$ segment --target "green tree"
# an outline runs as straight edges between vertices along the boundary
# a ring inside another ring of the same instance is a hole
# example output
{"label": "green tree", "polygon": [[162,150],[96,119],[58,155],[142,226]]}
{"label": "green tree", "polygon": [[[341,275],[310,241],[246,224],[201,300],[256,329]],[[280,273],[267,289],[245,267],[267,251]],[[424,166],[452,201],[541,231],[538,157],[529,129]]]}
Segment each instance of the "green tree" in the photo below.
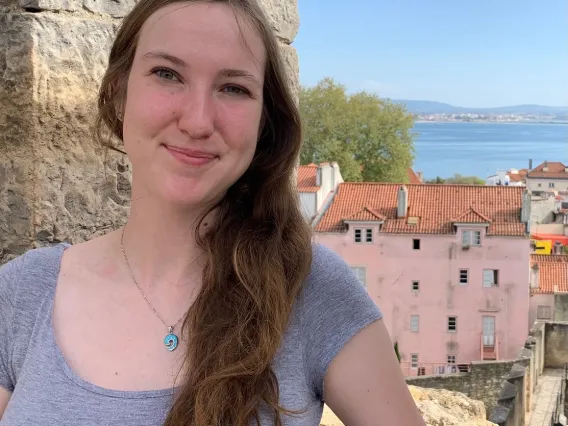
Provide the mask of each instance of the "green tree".
{"label": "green tree", "polygon": [[449,178],[445,179],[445,183],[448,184],[457,184],[478,185],[485,185],[485,181],[482,179],[478,177],[474,176],[463,176],[459,174],[454,174],[454,176]]}
{"label": "green tree", "polygon": [[300,91],[300,110],[304,128],[304,141],[300,159],[301,164],[318,163],[328,161],[337,161],[345,181],[360,181],[405,182],[407,178],[407,170],[412,164],[414,157],[413,135],[411,131],[415,121],[404,107],[382,99],[374,94],[363,92],[348,95],[344,86],[326,77],[315,86],[310,88],[302,87]]}

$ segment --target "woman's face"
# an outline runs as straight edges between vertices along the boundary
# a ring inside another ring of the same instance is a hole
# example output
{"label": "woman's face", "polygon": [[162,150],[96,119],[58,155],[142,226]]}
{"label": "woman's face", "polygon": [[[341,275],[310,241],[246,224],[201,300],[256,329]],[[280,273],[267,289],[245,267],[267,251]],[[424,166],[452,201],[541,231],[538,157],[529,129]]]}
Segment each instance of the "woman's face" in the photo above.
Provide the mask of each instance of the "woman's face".
{"label": "woman's face", "polygon": [[248,169],[254,155],[259,135],[263,103],[264,70],[266,58],[264,45],[260,36],[244,18],[237,23],[233,9],[227,5],[199,3],[177,3],[158,10],[143,24],[127,86],[123,134],[125,148],[133,167],[133,192],[136,197],[154,196],[168,202],[190,207],[200,206],[216,200]]}

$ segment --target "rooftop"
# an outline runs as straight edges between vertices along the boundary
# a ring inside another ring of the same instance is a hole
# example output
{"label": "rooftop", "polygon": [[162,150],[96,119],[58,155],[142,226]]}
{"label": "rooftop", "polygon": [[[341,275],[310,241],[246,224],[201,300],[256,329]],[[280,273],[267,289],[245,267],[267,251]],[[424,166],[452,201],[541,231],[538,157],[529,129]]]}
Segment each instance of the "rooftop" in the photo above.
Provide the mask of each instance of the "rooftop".
{"label": "rooftop", "polygon": [[419,184],[423,183],[420,179],[418,175],[416,174],[412,168],[408,168],[407,170],[408,182],[411,184]]}
{"label": "rooftop", "polygon": [[316,192],[321,188],[318,186],[316,186],[316,174],[318,167],[317,165],[312,163],[313,164],[299,166],[298,171],[298,188],[299,192]]}
{"label": "rooftop", "polygon": [[[568,179],[568,175],[567,166],[560,162],[543,162],[527,174],[527,178],[543,178],[564,179]],[[543,169],[547,168],[546,171]]]}
{"label": "rooftop", "polygon": [[449,185],[427,184],[411,184],[405,185],[408,191],[408,209],[406,218],[397,218],[397,193],[403,184],[367,183],[341,183],[338,188],[335,198],[316,226],[316,232],[345,232],[347,228],[345,221],[384,221],[380,233],[402,233],[455,234],[454,223],[479,223],[488,224],[488,235],[525,236],[526,228],[520,217],[524,188],[511,186]]}
{"label": "rooftop", "polygon": [[530,292],[538,294],[554,294],[556,289],[557,292],[568,292],[568,255],[531,255],[531,267],[538,266],[538,288],[532,288]]}

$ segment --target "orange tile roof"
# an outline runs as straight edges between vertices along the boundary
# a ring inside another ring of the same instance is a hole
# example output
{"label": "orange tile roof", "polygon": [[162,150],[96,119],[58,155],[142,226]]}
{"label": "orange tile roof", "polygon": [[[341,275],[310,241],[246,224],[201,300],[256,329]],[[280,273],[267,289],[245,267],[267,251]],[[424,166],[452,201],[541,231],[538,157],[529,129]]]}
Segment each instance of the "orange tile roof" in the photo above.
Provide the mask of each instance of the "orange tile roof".
{"label": "orange tile roof", "polygon": [[452,222],[457,223],[489,223],[493,221],[485,216],[479,213],[475,209],[471,208],[465,212],[461,215],[454,219],[452,219]]}
{"label": "orange tile roof", "polygon": [[297,177],[298,184],[298,188],[299,192],[317,192],[320,188],[320,186],[316,186],[316,174],[318,166],[314,164],[305,165],[299,166],[298,171],[298,179]]}
{"label": "orange tile roof", "polygon": [[[454,234],[454,219],[477,213],[478,221],[489,219],[488,235],[525,236],[526,225],[520,221],[523,188],[506,186],[454,185],[420,184],[406,186],[408,190],[408,209],[407,218],[397,219],[397,193],[402,184],[366,183],[343,183],[338,186],[337,192],[331,204],[315,228],[316,232],[346,232],[344,220],[366,209],[371,210],[386,218],[381,229],[381,233],[415,233],[438,234]],[[408,217],[416,217],[419,223],[409,224]]]}
{"label": "orange tile roof", "polygon": [[418,176],[411,167],[407,169],[408,182],[411,184],[419,184],[423,183]]}
{"label": "orange tile roof", "polygon": [[345,219],[347,221],[383,221],[387,218],[374,210],[366,207]]}
{"label": "orange tile roof", "polygon": [[568,179],[568,173],[566,170],[567,166],[560,162],[547,162],[548,171],[543,171],[545,164],[546,163],[542,163],[527,174],[527,178],[547,178],[564,179]]}
{"label": "orange tile roof", "polygon": [[568,292],[568,256],[564,255],[531,255],[531,267],[538,265],[539,274],[538,279],[539,288],[531,288],[531,293],[536,294],[553,294],[555,291],[555,285],[558,292]]}

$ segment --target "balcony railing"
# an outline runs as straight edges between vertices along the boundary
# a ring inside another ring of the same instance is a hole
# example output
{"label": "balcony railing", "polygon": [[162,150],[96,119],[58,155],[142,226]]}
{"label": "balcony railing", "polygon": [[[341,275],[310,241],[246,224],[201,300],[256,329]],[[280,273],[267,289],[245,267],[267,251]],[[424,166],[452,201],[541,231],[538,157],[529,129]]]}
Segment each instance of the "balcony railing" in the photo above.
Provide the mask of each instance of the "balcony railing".
{"label": "balcony railing", "polygon": [[496,334],[487,334],[481,333],[480,338],[480,360],[497,360],[499,359],[497,338]]}

